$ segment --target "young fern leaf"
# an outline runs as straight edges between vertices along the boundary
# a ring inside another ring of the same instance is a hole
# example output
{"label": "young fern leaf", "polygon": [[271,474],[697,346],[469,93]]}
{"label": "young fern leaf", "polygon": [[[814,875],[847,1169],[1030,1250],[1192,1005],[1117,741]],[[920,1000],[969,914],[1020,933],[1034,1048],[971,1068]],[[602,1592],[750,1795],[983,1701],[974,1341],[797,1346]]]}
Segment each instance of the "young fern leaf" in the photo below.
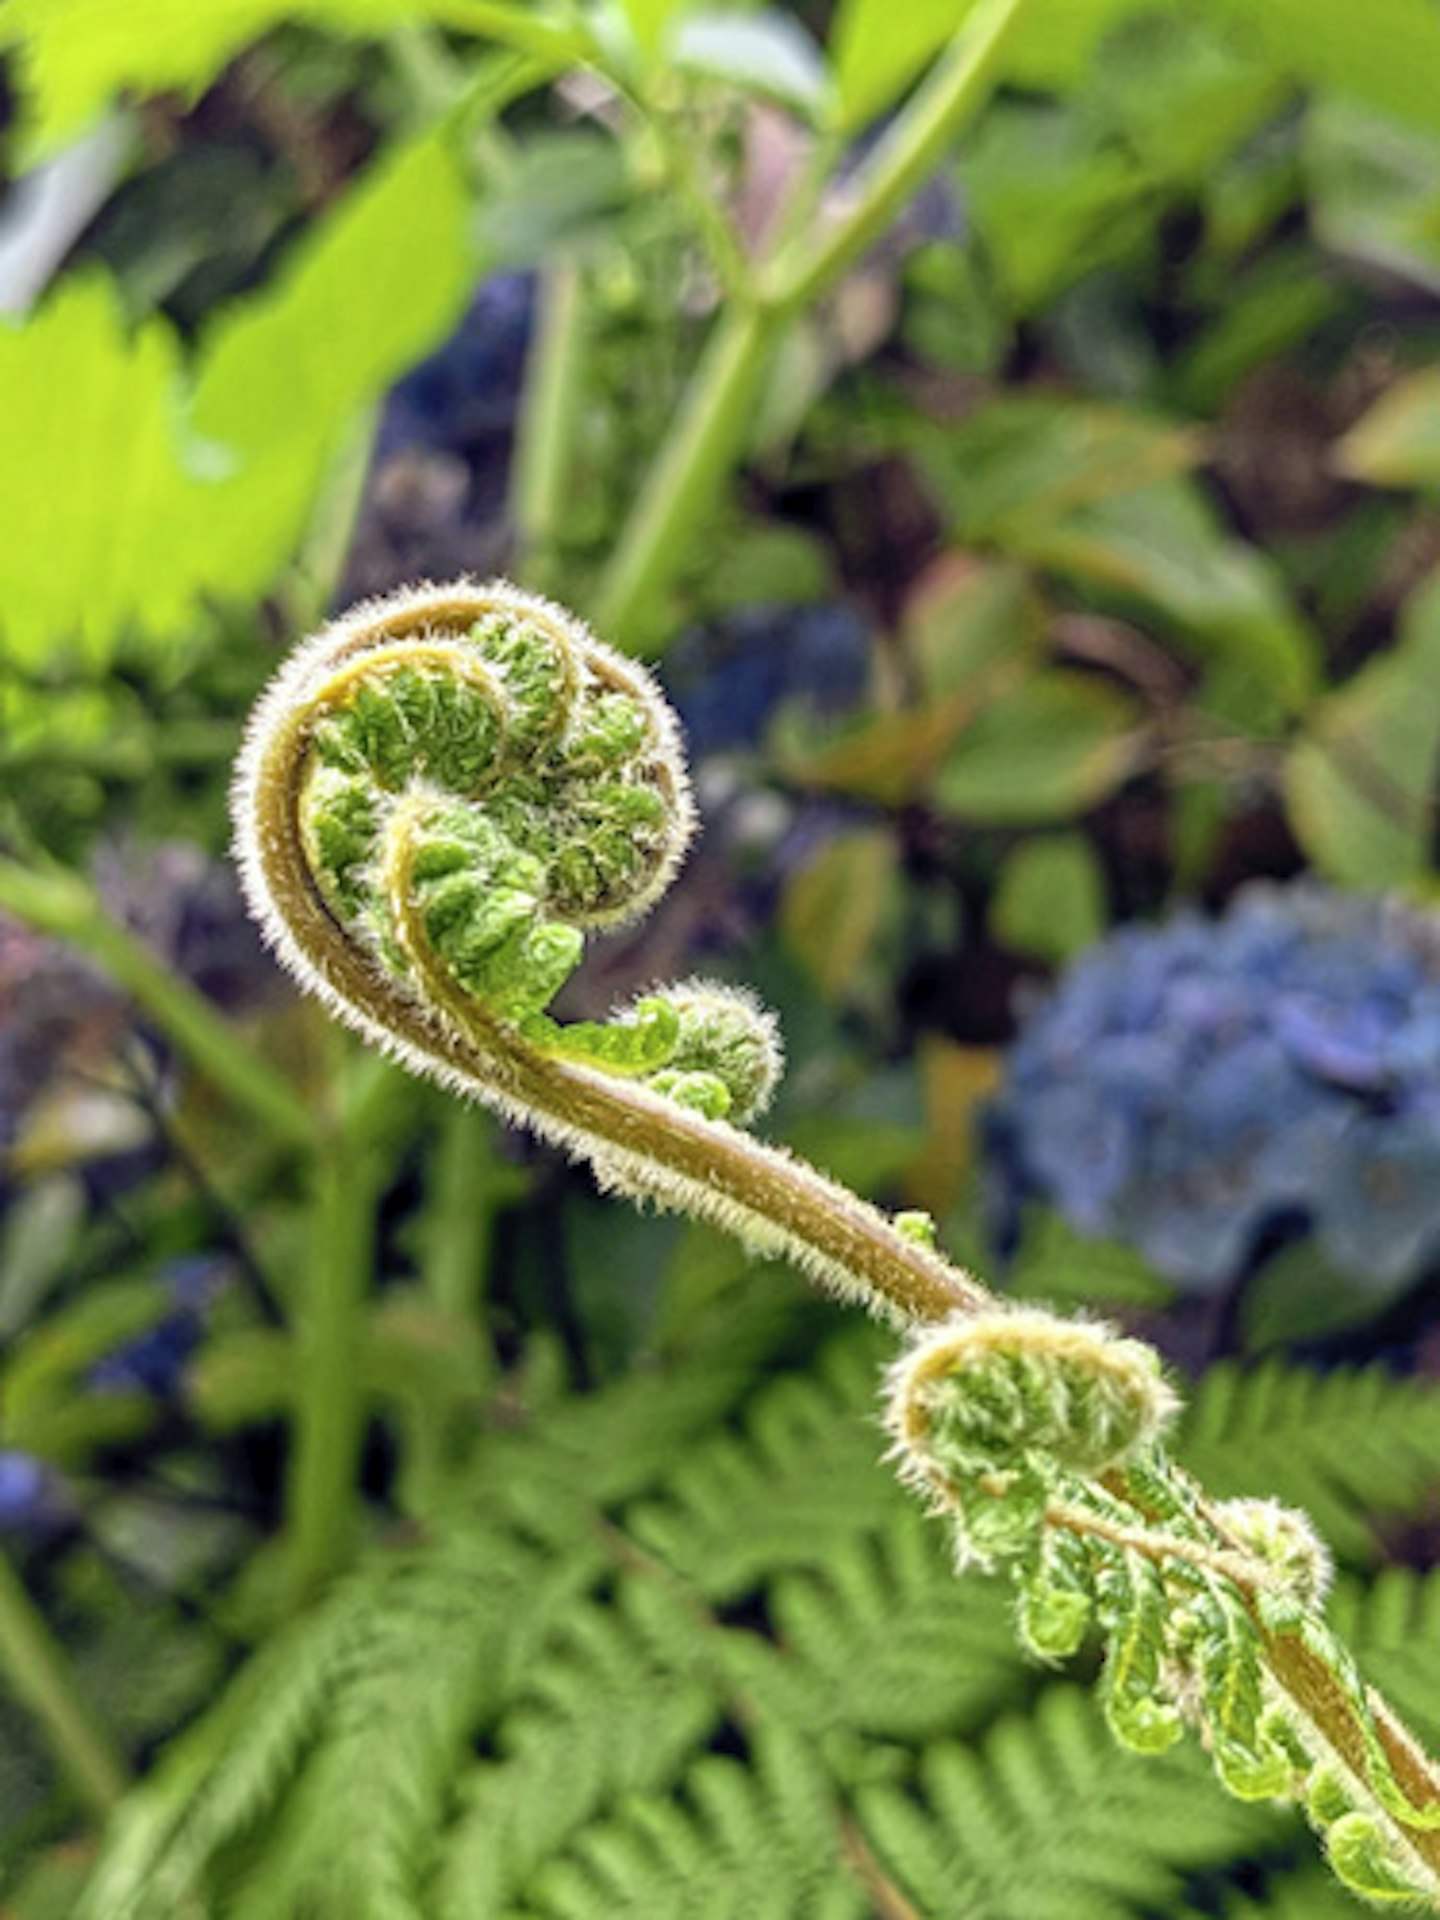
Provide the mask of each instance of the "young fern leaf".
{"label": "young fern leaf", "polygon": [[1047,1658],[1074,1649],[1092,1616],[1106,1641],[1105,1714],[1122,1745],[1157,1753],[1198,1724],[1222,1783],[1239,1798],[1302,1797],[1341,1879],[1372,1898],[1419,1900],[1440,1912],[1440,1775],[1382,1701],[1367,1689],[1320,1613],[1329,1563],[1306,1519],[1273,1503],[1212,1501],[1167,1458],[1160,1441],[1175,1406],[1153,1353],[1136,1342],[1041,1312],[1003,1308],[937,1251],[929,1221],[909,1214],[894,1222],[835,1182],[741,1130],[765,1106],[780,1067],[773,1019],[745,994],[700,981],[649,994],[604,1023],[557,1024],[547,1008],[581,959],[585,930],[621,924],[650,906],[679,866],[694,823],[677,726],[651,680],[559,608],[504,584],[418,588],[360,607],[304,644],[257,706],[234,787],[237,846],[247,897],[282,962],[343,1021],[417,1070],[590,1160],[603,1184],[709,1221],[923,1334],[893,1373],[889,1418],[903,1472],[954,1518],[962,1563],[1007,1563],[1019,1588],[1022,1633]]}

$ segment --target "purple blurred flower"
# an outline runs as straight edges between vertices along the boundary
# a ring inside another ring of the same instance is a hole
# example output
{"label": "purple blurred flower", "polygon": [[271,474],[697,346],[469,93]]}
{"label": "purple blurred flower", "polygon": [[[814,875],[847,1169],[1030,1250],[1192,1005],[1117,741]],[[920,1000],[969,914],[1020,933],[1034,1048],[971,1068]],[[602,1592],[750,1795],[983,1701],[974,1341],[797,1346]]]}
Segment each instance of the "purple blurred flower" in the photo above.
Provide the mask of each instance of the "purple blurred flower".
{"label": "purple blurred flower", "polygon": [[67,1524],[72,1517],[72,1508],[60,1475],[46,1462],[27,1452],[14,1449],[0,1449],[0,1534],[50,1533]]}
{"label": "purple blurred flower", "polygon": [[134,1392],[164,1399],[176,1392],[186,1365],[203,1338],[205,1314],[226,1283],[224,1263],[207,1255],[174,1262],[164,1275],[175,1307],[154,1325],[111,1351],[90,1367],[86,1382],[96,1392]]}
{"label": "purple blurred flower", "polygon": [[1382,901],[1306,886],[1249,888],[1218,921],[1186,915],[1158,928],[1122,928],[1081,960],[1029,1019],[1010,1055],[1005,1086],[987,1118],[988,1164],[997,1199],[1012,1226],[1025,1197],[1042,1197],[1083,1232],[1129,1241],[1174,1280],[1202,1291],[1217,1288],[1243,1272],[1268,1230],[1307,1226],[1336,1265],[1385,1289],[1417,1276],[1440,1250],[1440,927],[1432,920]]}

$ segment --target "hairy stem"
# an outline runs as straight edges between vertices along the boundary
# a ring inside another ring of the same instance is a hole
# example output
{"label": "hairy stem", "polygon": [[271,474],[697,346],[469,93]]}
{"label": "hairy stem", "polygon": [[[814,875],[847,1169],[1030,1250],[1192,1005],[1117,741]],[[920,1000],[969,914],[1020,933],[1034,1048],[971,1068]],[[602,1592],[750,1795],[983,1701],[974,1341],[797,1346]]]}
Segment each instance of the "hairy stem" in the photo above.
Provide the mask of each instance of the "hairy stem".
{"label": "hairy stem", "polygon": [[105,1816],[128,1789],[127,1769],[110,1737],[95,1720],[67,1658],[7,1557],[0,1553],[0,1664],[16,1697],[28,1707],[47,1736],[55,1756],[81,1796],[97,1815]]}

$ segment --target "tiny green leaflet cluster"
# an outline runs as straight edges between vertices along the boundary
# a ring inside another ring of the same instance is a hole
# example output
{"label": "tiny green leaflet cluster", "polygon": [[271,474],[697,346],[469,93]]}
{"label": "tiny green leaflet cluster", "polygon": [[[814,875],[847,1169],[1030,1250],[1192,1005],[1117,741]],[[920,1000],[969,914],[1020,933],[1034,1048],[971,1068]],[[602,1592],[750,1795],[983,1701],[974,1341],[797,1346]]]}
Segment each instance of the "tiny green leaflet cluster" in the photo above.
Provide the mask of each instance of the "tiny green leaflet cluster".
{"label": "tiny green leaflet cluster", "polygon": [[[1322,1837],[1333,1869],[1352,1890],[1372,1899],[1434,1902],[1434,1879],[1384,1816],[1427,1832],[1440,1824],[1440,1812],[1413,1800],[1378,1729],[1385,1708],[1368,1694],[1347,1649],[1323,1622],[1330,1559],[1305,1515],[1269,1500],[1211,1501],[1165,1454],[1160,1440],[1176,1405],[1151,1349],[1104,1329],[1026,1308],[968,1316],[921,1336],[892,1371],[887,1417],[902,1478],[929,1495],[954,1523],[960,1565],[1004,1563],[1015,1584],[1021,1642],[1045,1661],[1073,1656],[1096,1627],[1106,1646],[1101,1692],[1107,1722],[1121,1744],[1138,1753],[1165,1753],[1195,1724],[1222,1785],[1239,1800],[1300,1800]],[[1358,1751],[1341,1755],[1274,1681],[1266,1655],[1266,1635],[1297,1641],[1343,1698],[1358,1732]],[[1406,1755],[1433,1781],[1433,1769],[1407,1746]]]}

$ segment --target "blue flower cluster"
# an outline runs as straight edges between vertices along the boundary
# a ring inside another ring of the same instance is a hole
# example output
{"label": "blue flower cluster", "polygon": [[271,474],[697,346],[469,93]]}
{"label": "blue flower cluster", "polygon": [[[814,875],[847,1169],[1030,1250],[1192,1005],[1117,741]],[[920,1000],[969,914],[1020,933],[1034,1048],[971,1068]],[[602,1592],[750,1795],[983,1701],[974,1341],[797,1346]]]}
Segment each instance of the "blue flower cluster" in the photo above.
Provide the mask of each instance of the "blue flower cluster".
{"label": "blue flower cluster", "polygon": [[0,1448],[0,1536],[11,1534],[44,1535],[58,1530],[68,1523],[73,1512],[61,1476],[50,1465],[30,1453],[15,1449]]}
{"label": "blue flower cluster", "polygon": [[853,709],[864,693],[871,670],[870,638],[866,624],[855,610],[840,602],[810,606],[756,606],[735,610],[708,628],[685,635],[666,657],[666,693],[680,715],[692,759],[753,748],[759,744],[774,711],[786,700],[802,700],[813,714],[831,716]]}
{"label": "blue flower cluster", "polygon": [[1029,1018],[1009,1057],[1005,1084],[986,1120],[987,1160],[1011,1228],[1025,1197],[1044,1198],[1081,1232],[1134,1244],[1160,1272],[1193,1289],[1212,1290],[1241,1275],[1268,1234],[1308,1229],[1337,1268],[1385,1290],[1416,1277],[1440,1252],[1440,924],[1395,905],[1307,885],[1250,887],[1218,921],[1185,915],[1157,928],[1123,928],[1085,956]]}
{"label": "blue flower cluster", "polygon": [[187,1364],[202,1340],[207,1313],[225,1284],[225,1264],[211,1256],[199,1256],[173,1262],[165,1276],[173,1307],[151,1327],[108,1352],[88,1370],[87,1385],[97,1392],[131,1392],[166,1400],[178,1391]]}

